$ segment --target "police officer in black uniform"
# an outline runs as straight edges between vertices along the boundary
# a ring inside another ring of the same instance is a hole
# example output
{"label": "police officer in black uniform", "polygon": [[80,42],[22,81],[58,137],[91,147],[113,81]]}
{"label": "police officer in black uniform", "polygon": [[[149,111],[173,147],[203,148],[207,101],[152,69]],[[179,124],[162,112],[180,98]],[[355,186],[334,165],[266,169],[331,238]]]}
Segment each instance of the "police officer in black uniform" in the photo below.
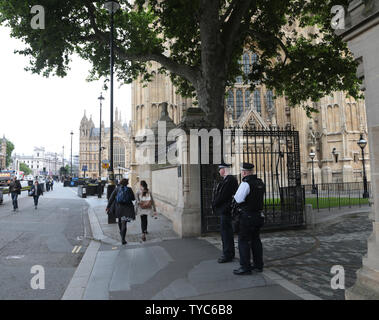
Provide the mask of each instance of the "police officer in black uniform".
{"label": "police officer in black uniform", "polygon": [[[263,181],[253,174],[254,165],[249,163],[243,163],[241,166],[242,181],[234,197],[239,214],[239,226],[238,245],[240,257],[240,268],[233,271],[234,274],[239,275],[251,274],[252,270],[258,272],[263,272],[263,253],[262,244],[260,238],[260,230],[264,223],[264,216],[263,211],[265,187]],[[250,257],[250,250],[252,251],[253,259],[253,266],[251,266]]]}
{"label": "police officer in black uniform", "polygon": [[236,192],[238,188],[238,181],[234,176],[229,174],[230,165],[225,164],[221,164],[219,167],[219,173],[223,180],[219,183],[214,191],[212,205],[213,210],[215,214],[220,216],[220,223],[221,235],[223,247],[223,254],[218,260],[219,263],[224,263],[232,261],[235,257],[234,238],[233,228],[232,224],[231,207],[233,196]]}

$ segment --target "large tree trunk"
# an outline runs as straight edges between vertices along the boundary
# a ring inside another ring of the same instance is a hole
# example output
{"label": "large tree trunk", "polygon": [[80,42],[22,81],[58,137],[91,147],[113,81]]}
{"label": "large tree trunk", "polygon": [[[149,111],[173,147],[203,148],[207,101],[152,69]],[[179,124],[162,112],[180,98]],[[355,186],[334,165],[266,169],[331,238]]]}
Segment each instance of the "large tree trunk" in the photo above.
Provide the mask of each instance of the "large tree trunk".
{"label": "large tree trunk", "polygon": [[217,77],[210,77],[207,79],[202,79],[199,83],[197,91],[198,100],[200,108],[206,112],[207,118],[206,120],[210,123],[213,128],[224,129],[224,123],[225,85],[225,81],[222,79],[217,79]]}
{"label": "large tree trunk", "polygon": [[208,120],[215,128],[224,129],[224,104],[226,77],[226,63],[224,55],[224,48],[221,39],[219,16],[219,0],[202,0],[200,23],[201,49],[201,75],[195,87],[197,92],[200,107],[206,112]]}

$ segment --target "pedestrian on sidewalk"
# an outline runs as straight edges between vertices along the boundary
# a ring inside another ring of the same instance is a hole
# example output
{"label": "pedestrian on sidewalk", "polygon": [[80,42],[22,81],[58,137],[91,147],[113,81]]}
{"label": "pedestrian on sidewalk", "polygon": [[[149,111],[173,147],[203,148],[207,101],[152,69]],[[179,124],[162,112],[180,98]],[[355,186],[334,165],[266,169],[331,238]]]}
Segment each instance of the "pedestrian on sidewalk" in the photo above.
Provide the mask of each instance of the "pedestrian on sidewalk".
{"label": "pedestrian on sidewalk", "polygon": [[142,241],[146,241],[146,234],[148,234],[147,230],[148,222],[148,215],[154,216],[156,218],[157,216],[155,204],[153,197],[151,193],[148,188],[146,181],[142,180],[140,183],[140,188],[136,194],[136,202],[137,212],[140,216],[141,221]]}
{"label": "pedestrian on sidewalk", "polygon": [[21,185],[19,181],[16,176],[15,176],[10,184],[9,189],[9,194],[10,192],[12,199],[13,209],[14,213],[17,209],[18,211],[18,195],[22,194],[21,193]]}
{"label": "pedestrian on sidewalk", "polygon": [[53,191],[54,180],[52,178],[50,186],[51,187],[51,191]]}
{"label": "pedestrian on sidewalk", "polygon": [[106,210],[108,214],[114,210],[115,214],[118,219],[118,224],[123,245],[127,244],[126,238],[127,227],[127,223],[135,219],[135,211],[133,201],[135,201],[135,196],[132,189],[128,187],[128,179],[122,179],[116,189],[112,193],[110,197],[107,205]]}
{"label": "pedestrian on sidewalk", "polygon": [[219,173],[222,178],[222,181],[218,183],[216,188],[214,190],[212,204],[212,208],[215,214],[220,217],[220,227],[223,251],[222,256],[218,259],[218,263],[225,263],[233,261],[235,255],[234,236],[231,211],[232,199],[238,188],[238,182],[236,178],[229,174],[230,166],[224,163],[219,166]]}
{"label": "pedestrian on sidewalk", "polygon": [[34,184],[31,188],[29,192],[29,196],[32,196],[34,200],[35,209],[37,209],[39,197],[42,195],[43,195],[43,191],[42,187],[39,183],[37,179]]}

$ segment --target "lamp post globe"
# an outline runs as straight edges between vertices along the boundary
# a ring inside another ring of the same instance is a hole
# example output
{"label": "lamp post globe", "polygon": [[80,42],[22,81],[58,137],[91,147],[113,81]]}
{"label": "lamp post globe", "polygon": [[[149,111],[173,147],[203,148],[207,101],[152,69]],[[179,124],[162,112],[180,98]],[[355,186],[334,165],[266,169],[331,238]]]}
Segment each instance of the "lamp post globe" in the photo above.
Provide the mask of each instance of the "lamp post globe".
{"label": "lamp post globe", "polygon": [[118,1],[107,1],[104,3],[104,7],[110,14],[114,13],[120,9],[120,5]]}
{"label": "lamp post globe", "polygon": [[363,198],[369,198],[368,186],[366,172],[365,167],[364,148],[365,148],[367,144],[367,139],[366,141],[363,137],[363,133],[362,135],[361,133],[360,138],[357,143],[360,148],[361,148],[362,156],[363,174],[363,185],[364,187]]}

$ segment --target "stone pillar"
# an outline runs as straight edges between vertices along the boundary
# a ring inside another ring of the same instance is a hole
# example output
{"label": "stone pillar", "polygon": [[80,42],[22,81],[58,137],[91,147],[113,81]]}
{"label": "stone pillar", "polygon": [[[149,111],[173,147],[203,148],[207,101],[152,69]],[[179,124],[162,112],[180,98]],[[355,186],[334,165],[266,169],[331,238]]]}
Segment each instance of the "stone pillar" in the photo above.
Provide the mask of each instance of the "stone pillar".
{"label": "stone pillar", "polygon": [[330,167],[328,166],[324,166],[321,170],[321,179],[322,183],[332,183],[332,171]]}
{"label": "stone pillar", "polygon": [[352,182],[353,180],[353,169],[351,165],[344,164],[342,168],[342,182]]}
{"label": "stone pillar", "polygon": [[373,231],[368,240],[368,250],[367,254],[363,259],[363,266],[357,273],[357,280],[354,286],[346,290],[346,299],[379,299],[379,188],[379,145],[375,142],[379,141],[379,92],[378,88],[379,78],[379,61],[378,57],[379,47],[379,5],[378,1],[365,1],[355,0],[350,3],[348,11],[349,15],[348,23],[345,29],[339,32],[348,43],[349,48],[360,63],[358,70],[358,76],[364,78],[364,83],[368,129],[368,141],[370,148],[371,177],[373,190],[372,195],[374,204],[372,207]]}

